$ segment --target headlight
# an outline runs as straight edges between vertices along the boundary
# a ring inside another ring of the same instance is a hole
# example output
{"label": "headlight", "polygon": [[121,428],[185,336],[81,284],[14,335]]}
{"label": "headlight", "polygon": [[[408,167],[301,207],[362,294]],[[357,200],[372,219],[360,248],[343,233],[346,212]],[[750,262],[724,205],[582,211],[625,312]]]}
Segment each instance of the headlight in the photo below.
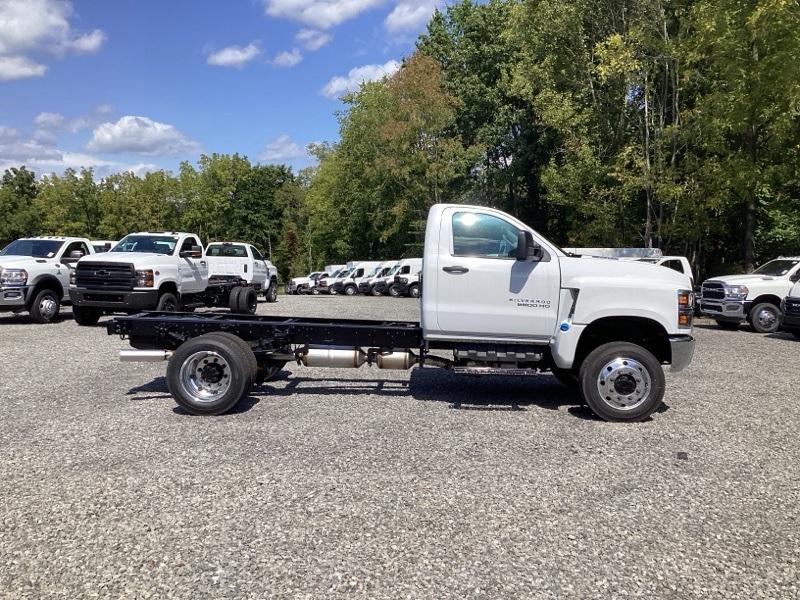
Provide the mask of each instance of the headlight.
{"label": "headlight", "polygon": [[136,287],[154,287],[154,274],[153,270],[136,270]]}
{"label": "headlight", "polygon": [[725,298],[729,300],[745,300],[750,290],[746,286],[742,285],[733,285],[731,286],[725,286]]}
{"label": "headlight", "polygon": [[70,285],[76,285],[76,269],[70,269],[69,281]]}
{"label": "headlight", "polygon": [[27,271],[23,269],[18,269],[0,268],[0,284],[4,284],[14,286],[23,286],[27,283],[28,275]]}
{"label": "headlight", "polygon": [[693,320],[694,304],[694,293],[690,290],[678,290],[677,294],[678,304],[678,327],[682,329],[691,329]]}

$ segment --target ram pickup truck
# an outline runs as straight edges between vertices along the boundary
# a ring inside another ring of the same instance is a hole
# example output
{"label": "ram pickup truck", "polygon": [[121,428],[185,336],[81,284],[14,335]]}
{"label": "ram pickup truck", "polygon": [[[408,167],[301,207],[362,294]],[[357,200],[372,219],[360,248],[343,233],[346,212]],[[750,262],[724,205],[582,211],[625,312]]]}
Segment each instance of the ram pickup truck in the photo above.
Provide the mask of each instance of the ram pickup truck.
{"label": "ram pickup truck", "polygon": [[781,306],[782,314],[782,323],[783,329],[791,333],[796,337],[800,339],[800,281],[794,284],[787,297],[783,299]]}
{"label": "ram pickup truck", "polygon": [[795,283],[800,281],[800,257],[780,257],[763,265],[750,274],[715,277],[703,282],[699,301],[701,313],[714,319],[720,327],[728,329],[737,329],[742,322],[748,321],[756,332],[769,333],[777,331],[781,325],[781,302]]}
{"label": "ram pickup truck", "polygon": [[176,402],[193,415],[223,414],[249,393],[253,383],[270,380],[290,360],[309,367],[357,368],[365,363],[386,369],[407,369],[415,365],[446,368],[460,374],[526,377],[549,371],[576,390],[596,415],[610,421],[642,421],[660,407],[665,391],[664,364],[679,372],[689,364],[694,352],[692,294],[688,277],[669,269],[655,269],[647,264],[570,256],[516,218],[488,207],[436,204],[429,211],[424,246],[423,272],[425,291],[421,298],[420,322],[379,321],[293,317],[149,313],[115,318],[107,324],[107,333],[127,337],[133,348],[120,351],[122,361],[167,361],[167,385]]}
{"label": "ram pickup truck", "polygon": [[228,307],[233,312],[254,314],[257,306],[256,290],[238,276],[209,276],[208,265],[199,237],[194,234],[178,232],[141,232],[128,235],[115,245],[110,252],[85,257],[78,261],[71,277],[69,291],[75,321],[80,325],[95,325],[103,313],[133,313],[145,310],[172,311],[185,310],[190,311],[200,307]]}
{"label": "ram pickup truck", "polygon": [[206,258],[210,277],[238,277],[245,281],[257,291],[263,293],[268,302],[276,302],[278,284],[276,267],[270,261],[263,257],[262,253],[253,245],[240,242],[215,242],[208,245],[206,249]]}
{"label": "ram pickup truck", "polygon": [[0,311],[5,312],[10,311],[17,312],[28,311],[32,320],[38,323],[51,323],[59,316],[61,303],[69,299],[68,293],[71,270],[82,256],[95,254],[90,240],[82,238],[50,236],[42,237],[22,238],[12,242],[0,252]]}

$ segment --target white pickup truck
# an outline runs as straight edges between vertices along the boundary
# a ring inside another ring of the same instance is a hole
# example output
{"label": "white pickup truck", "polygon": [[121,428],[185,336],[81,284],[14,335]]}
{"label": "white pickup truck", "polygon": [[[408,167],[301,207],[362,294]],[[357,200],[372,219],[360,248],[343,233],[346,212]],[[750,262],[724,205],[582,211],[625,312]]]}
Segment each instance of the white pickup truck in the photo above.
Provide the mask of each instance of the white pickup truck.
{"label": "white pickup truck", "polygon": [[516,218],[488,207],[439,204],[430,208],[425,236],[423,267],[424,287],[420,322],[378,321],[277,316],[237,317],[146,313],[113,319],[106,327],[109,334],[127,336],[133,349],[120,352],[123,361],[167,361],[167,386],[178,403],[192,414],[220,414],[231,409],[257,382],[269,380],[290,360],[311,367],[357,368],[366,363],[388,369],[408,369],[414,365],[440,367],[462,374],[525,377],[551,370],[559,379],[578,389],[582,398],[599,417],[613,421],[639,421],[647,418],[661,405],[665,390],[664,363],[679,371],[689,365],[695,348],[692,333],[693,299],[688,276],[636,262],[570,256]]}
{"label": "white pickup truck", "polygon": [[62,302],[69,299],[68,293],[71,270],[82,256],[95,254],[90,240],[82,238],[50,236],[45,237],[21,238],[11,243],[0,252],[0,311],[29,312],[32,320],[38,323],[50,323],[58,317]]}
{"label": "white pickup truck", "polygon": [[218,276],[225,277],[239,277],[264,295],[268,302],[275,302],[277,298],[278,279],[276,267],[253,245],[240,242],[213,242],[206,247],[206,258],[210,277]]}
{"label": "white pickup truck", "polygon": [[131,313],[147,310],[173,312],[181,310],[190,311],[200,307],[228,307],[232,312],[254,314],[257,306],[256,290],[240,277],[210,277],[207,261],[199,237],[194,234],[179,232],[140,232],[126,236],[108,252],[85,257],[78,261],[72,274],[69,291],[75,321],[80,325],[95,325],[103,313]]}
{"label": "white pickup truck", "polygon": [[796,282],[800,281],[800,257],[780,257],[763,265],[750,274],[714,277],[703,282],[701,290],[700,305],[701,313],[714,319],[720,327],[728,329],[737,329],[742,322],[748,321],[756,332],[769,333],[779,330],[781,323],[781,302]]}

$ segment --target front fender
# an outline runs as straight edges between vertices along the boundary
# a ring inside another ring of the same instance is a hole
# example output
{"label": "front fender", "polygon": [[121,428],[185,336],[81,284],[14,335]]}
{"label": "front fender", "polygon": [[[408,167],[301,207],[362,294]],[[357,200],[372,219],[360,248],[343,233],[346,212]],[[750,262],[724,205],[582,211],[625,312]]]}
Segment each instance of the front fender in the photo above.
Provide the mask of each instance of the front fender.
{"label": "front fender", "polygon": [[646,286],[633,287],[630,281],[606,281],[602,286],[594,285],[577,288],[580,290],[572,319],[573,323],[585,325],[606,317],[636,317],[649,319],[658,323],[669,333],[682,333],[678,328],[677,286]]}

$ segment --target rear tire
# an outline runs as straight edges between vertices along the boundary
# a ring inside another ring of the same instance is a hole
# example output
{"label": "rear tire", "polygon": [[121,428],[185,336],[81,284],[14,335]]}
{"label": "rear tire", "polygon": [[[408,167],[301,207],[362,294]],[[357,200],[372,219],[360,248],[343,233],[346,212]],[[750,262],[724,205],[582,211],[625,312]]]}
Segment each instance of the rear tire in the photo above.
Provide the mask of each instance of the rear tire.
{"label": "rear tire", "polygon": [[46,288],[38,291],[31,302],[29,310],[30,316],[33,321],[40,324],[45,324],[52,323],[59,316],[61,305],[61,300],[57,292],[51,289]]}
{"label": "rear tire", "polygon": [[239,302],[239,295],[243,288],[239,286],[235,286],[230,290],[228,298],[228,304],[230,312],[238,312]]}
{"label": "rear tire", "polygon": [[177,297],[173,294],[169,292],[164,292],[159,298],[155,310],[162,312],[178,312],[179,308],[179,303]]}
{"label": "rear tire", "polygon": [[721,328],[727,330],[733,331],[739,329],[740,324],[739,322],[731,321],[715,320],[716,324]]}
{"label": "rear tire", "polygon": [[241,287],[239,292],[236,297],[237,306],[235,312],[242,314],[248,314],[252,315],[256,313],[258,304],[256,291],[251,287]]}
{"label": "rear tire", "polygon": [[759,333],[774,333],[780,328],[781,322],[781,313],[779,308],[772,303],[764,302],[753,307],[750,312],[749,319],[754,330]]}
{"label": "rear tire", "polygon": [[97,324],[102,313],[102,310],[92,307],[82,307],[73,305],[72,309],[74,321],[80,326],[93,326]]}
{"label": "rear tire", "polygon": [[236,336],[221,331],[190,339],[179,347],[170,359],[167,369],[167,384],[170,392],[178,404],[190,413],[196,415],[217,415],[225,413],[236,405],[241,399],[249,394],[256,375],[257,364],[253,353],[248,344]]}
{"label": "rear tire", "polygon": [[579,371],[579,380],[583,397],[591,409],[597,416],[606,421],[633,422],[645,420],[661,405],[665,390],[665,377],[661,365],[652,353],[640,346],[625,342],[612,342],[600,346],[594,350],[584,359]]}

